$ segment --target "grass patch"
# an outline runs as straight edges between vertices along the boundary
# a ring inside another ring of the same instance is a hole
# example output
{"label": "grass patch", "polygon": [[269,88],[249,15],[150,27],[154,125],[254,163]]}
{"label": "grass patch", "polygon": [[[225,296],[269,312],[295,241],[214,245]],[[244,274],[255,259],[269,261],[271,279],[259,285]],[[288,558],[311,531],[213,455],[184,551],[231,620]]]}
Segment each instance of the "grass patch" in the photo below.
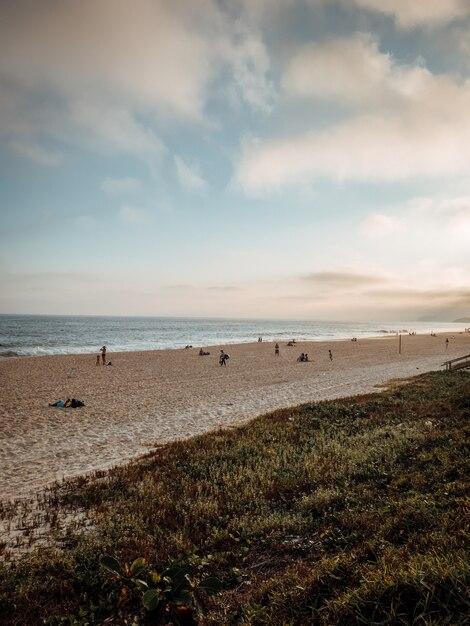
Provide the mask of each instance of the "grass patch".
{"label": "grass patch", "polygon": [[[377,624],[468,624],[470,575],[468,547],[470,376],[462,372],[428,373],[378,394],[304,405],[270,413],[238,428],[214,433],[161,447],[138,462],[58,485],[44,493],[29,511],[24,503],[2,507],[0,513],[13,532],[21,522],[21,537],[32,549],[20,558],[13,558],[15,548],[6,542],[3,546],[4,563],[0,567],[0,624],[9,626],[111,624],[144,623],[148,617],[133,596],[124,597],[117,609],[120,587],[99,564],[99,558],[108,553],[128,564],[141,555],[157,570],[177,564],[223,581],[222,594],[205,600],[205,615],[200,624],[288,625]],[[151,623],[169,624],[170,615],[162,614]]]}

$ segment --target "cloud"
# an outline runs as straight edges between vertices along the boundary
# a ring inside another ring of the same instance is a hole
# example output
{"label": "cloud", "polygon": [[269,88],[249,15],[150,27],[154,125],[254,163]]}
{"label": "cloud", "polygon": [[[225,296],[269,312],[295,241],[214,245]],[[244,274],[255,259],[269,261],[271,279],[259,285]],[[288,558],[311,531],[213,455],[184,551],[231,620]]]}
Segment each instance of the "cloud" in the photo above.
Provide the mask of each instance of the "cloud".
{"label": "cloud", "polygon": [[[149,163],[161,156],[163,148],[161,141],[147,120],[151,113],[164,113],[174,118],[201,119],[205,93],[210,76],[210,50],[202,18],[198,18],[191,9],[183,11],[183,2],[141,0],[137,9],[125,0],[108,0],[75,2],[54,0],[41,5],[31,0],[16,4],[2,3],[0,10],[0,84],[8,89],[8,110],[1,123],[1,131],[14,139],[12,145],[26,157],[48,165],[54,162],[43,146],[45,138],[105,155],[131,154]],[[210,1],[202,7],[210,20]],[[21,32],[21,45],[17,34]]]}
{"label": "cloud", "polygon": [[417,232],[417,237],[428,241],[444,238],[452,246],[448,249],[453,252],[457,249],[460,243],[468,243],[470,232],[470,196],[463,196],[451,197],[442,196],[438,197],[416,197],[411,199],[402,206],[391,209],[392,215],[384,215],[374,214],[365,219],[360,226],[360,231],[368,235],[377,235],[381,233],[389,235],[395,232],[406,231],[410,233]]}
{"label": "cloud", "polygon": [[302,279],[319,285],[337,289],[361,287],[365,287],[369,285],[386,282],[391,279],[383,275],[367,274],[363,274],[351,271],[323,271],[311,273]]}
{"label": "cloud", "polygon": [[19,140],[10,141],[10,145],[16,153],[46,167],[57,167],[62,161],[62,156],[43,147],[32,142]]}
{"label": "cloud", "polygon": [[[210,43],[205,33],[217,24],[217,11],[212,3],[204,0],[195,7],[181,0],[154,2],[150,0],[140,0],[138,8],[125,0],[84,0],[80,2],[53,0],[40,6],[33,0],[18,4],[3,4],[1,35],[3,52],[0,62],[0,70],[4,75],[29,87],[44,85],[54,89],[67,97],[90,92],[134,102],[144,106],[163,108],[184,117],[200,117],[202,108],[205,87],[210,77]],[[21,46],[18,45],[17,32],[21,32]]]}
{"label": "cloud", "polygon": [[360,105],[369,102],[379,102],[384,100],[391,90],[386,88],[388,84],[399,89],[402,82],[399,76],[394,75],[393,61],[389,54],[380,54],[376,39],[368,34],[360,33],[350,38],[332,39],[322,43],[310,44],[299,49],[289,63],[283,77],[283,87],[289,95],[321,98],[328,100],[338,100],[343,103]]}
{"label": "cloud", "polygon": [[124,221],[131,224],[140,224],[144,222],[146,218],[147,214],[144,210],[126,205],[120,208],[120,215],[123,220]]}
{"label": "cloud", "polygon": [[271,112],[276,98],[276,91],[272,80],[268,78],[271,68],[270,59],[260,33],[245,19],[239,18],[233,22],[233,36],[222,44],[221,54],[230,68],[230,80],[227,88],[231,101],[235,103],[242,102],[256,112],[267,113]]}
{"label": "cloud", "polygon": [[162,143],[151,128],[147,127],[136,119],[132,112],[115,105],[105,106],[100,102],[96,102],[75,100],[69,107],[68,118],[65,122],[67,139],[103,155],[126,154],[132,154],[148,161],[152,161],[161,157],[165,149]]}
{"label": "cloud", "polygon": [[[300,50],[287,70],[284,84],[291,94],[308,96],[363,108],[333,125],[315,131],[245,144],[235,178],[248,193],[257,193],[291,184],[308,183],[317,178],[327,177],[334,180],[381,181],[394,181],[427,177],[452,177],[467,172],[470,159],[470,84],[451,76],[435,75],[419,65],[401,66],[388,56],[380,53],[374,40],[367,36],[357,35],[348,40],[340,40]],[[321,61],[313,63],[313,78],[309,74],[309,63],[317,52]],[[350,68],[347,54],[348,44],[353,51]],[[344,80],[349,69],[354,80]]]}
{"label": "cloud", "polygon": [[456,317],[465,313],[470,305],[470,289],[466,280],[465,272],[455,272],[454,281],[449,271],[438,271],[430,275],[429,270],[417,265],[410,266],[406,276],[398,274],[356,272],[352,270],[335,270],[315,272],[296,281],[291,281],[292,289],[287,298],[282,291],[282,298],[295,302],[297,307],[304,303],[305,310],[312,309],[311,315],[334,317],[334,319],[358,319],[399,320],[413,320],[425,315],[438,319],[450,321]]}
{"label": "cloud", "polygon": [[390,235],[390,234],[402,231],[405,227],[403,221],[398,218],[381,214],[372,214],[365,219],[361,225],[361,231],[370,237],[381,237]]}
{"label": "cloud", "polygon": [[365,107],[382,106],[391,109],[402,106],[407,102],[420,101],[428,91],[451,87],[451,82],[446,85],[447,77],[434,77],[422,64],[422,59],[418,59],[414,64],[404,65],[398,64],[391,54],[380,52],[378,40],[372,34],[358,32],[349,37],[328,39],[327,41],[305,45],[298,49],[288,64],[283,76],[283,86],[288,96],[316,98],[347,106]]}
{"label": "cloud", "polygon": [[206,190],[207,184],[200,174],[197,165],[188,165],[181,157],[175,156],[174,159],[177,177],[179,182],[182,187],[190,191],[198,191],[200,192]]}
{"label": "cloud", "polygon": [[343,4],[349,7],[353,4],[360,8],[378,12],[393,17],[398,25],[403,28],[412,28],[418,26],[432,26],[443,25],[460,18],[464,18],[470,14],[470,7],[467,0],[348,0],[342,0]]}
{"label": "cloud", "polygon": [[127,0],[83,0],[79,2],[56,0],[40,3],[33,0],[24,0],[19,3],[0,3],[0,77],[2,114],[0,132],[14,140],[25,157],[51,165],[53,158],[44,148],[44,141],[49,139],[106,155],[131,154],[149,163],[163,153],[160,127],[166,130],[170,124],[207,124],[205,109],[212,93],[211,88],[217,79],[227,94],[232,88],[244,103],[256,110],[269,111],[273,88],[267,78],[269,59],[260,34],[239,20],[232,20],[229,10],[214,0],[201,0],[193,4],[183,0],[140,0],[137,7]]}
{"label": "cloud", "polygon": [[101,183],[101,188],[107,195],[112,196],[131,195],[139,193],[143,188],[141,181],[132,177],[124,177],[122,178],[105,178]]}

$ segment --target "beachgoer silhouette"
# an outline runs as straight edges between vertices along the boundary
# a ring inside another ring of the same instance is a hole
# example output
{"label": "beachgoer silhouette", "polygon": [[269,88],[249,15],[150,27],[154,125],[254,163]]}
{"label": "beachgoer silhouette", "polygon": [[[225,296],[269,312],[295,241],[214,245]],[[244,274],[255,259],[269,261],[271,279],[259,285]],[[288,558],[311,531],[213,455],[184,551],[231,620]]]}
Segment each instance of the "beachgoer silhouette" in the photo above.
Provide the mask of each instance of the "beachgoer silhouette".
{"label": "beachgoer silhouette", "polygon": [[333,359],[332,351],[331,350],[327,351],[329,352],[329,358],[331,362]]}
{"label": "beachgoer silhouette", "polygon": [[226,353],[225,353],[223,349],[220,351],[219,364],[222,366],[226,366],[226,360],[228,359],[229,355]]}
{"label": "beachgoer silhouette", "polygon": [[447,349],[449,344],[449,340],[447,337],[445,342],[446,346],[446,350]]}
{"label": "beachgoer silhouette", "polygon": [[279,356],[280,352],[279,348],[279,344],[277,342],[275,345],[275,355],[278,356]]}
{"label": "beachgoer silhouette", "polygon": [[107,350],[106,346],[102,346],[102,348],[100,349],[102,360],[102,365],[105,365],[106,363],[106,350]]}

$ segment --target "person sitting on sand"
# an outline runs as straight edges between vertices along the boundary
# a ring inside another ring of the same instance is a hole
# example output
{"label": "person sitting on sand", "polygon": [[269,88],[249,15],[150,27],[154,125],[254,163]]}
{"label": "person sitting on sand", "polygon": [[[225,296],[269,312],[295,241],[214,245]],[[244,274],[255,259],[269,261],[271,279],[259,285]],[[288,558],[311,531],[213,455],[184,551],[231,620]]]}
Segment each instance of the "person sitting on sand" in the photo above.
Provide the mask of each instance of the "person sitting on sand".
{"label": "person sitting on sand", "polygon": [[201,347],[198,354],[199,354],[199,356],[211,355],[210,354],[210,352],[206,351],[204,351]]}
{"label": "person sitting on sand", "polygon": [[298,356],[297,361],[298,362],[304,362],[305,360],[305,355],[306,354],[302,353]]}
{"label": "person sitting on sand", "polygon": [[287,344],[287,346],[291,347],[294,346],[294,343],[291,341],[290,340]]}
{"label": "person sitting on sand", "polygon": [[308,353],[305,353],[304,357],[304,361],[307,362],[309,361]]}

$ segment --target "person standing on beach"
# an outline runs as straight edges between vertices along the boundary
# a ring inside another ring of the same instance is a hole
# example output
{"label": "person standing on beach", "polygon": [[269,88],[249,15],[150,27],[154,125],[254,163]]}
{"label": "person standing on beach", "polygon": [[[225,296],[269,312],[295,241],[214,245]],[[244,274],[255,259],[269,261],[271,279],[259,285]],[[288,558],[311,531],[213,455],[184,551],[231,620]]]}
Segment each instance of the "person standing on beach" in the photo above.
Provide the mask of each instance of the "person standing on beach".
{"label": "person standing on beach", "polygon": [[102,348],[100,349],[102,360],[102,364],[103,366],[106,365],[106,346],[102,346]]}
{"label": "person standing on beach", "polygon": [[329,352],[329,358],[331,362],[333,359],[333,357],[331,349],[327,352]]}
{"label": "person standing on beach", "polygon": [[226,361],[228,358],[228,354],[224,352],[223,348],[220,352],[219,362],[220,366],[226,366]]}
{"label": "person standing on beach", "polygon": [[279,344],[277,342],[275,345],[275,356],[279,356],[280,352],[279,348]]}
{"label": "person standing on beach", "polygon": [[448,349],[449,341],[449,340],[447,337],[445,343],[446,347],[446,351]]}

